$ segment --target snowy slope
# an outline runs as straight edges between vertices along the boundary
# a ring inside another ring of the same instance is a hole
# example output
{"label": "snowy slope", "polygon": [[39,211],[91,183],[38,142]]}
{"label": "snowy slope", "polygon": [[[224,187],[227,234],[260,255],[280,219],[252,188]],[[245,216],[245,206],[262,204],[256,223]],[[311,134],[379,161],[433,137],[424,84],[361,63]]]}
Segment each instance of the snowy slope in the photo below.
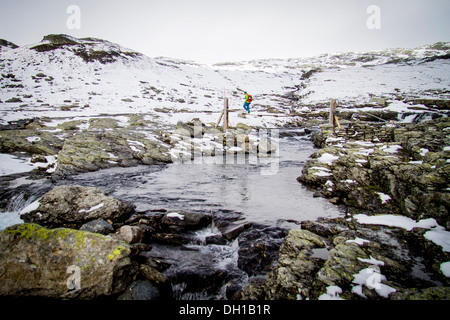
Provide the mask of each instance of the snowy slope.
{"label": "snowy slope", "polygon": [[[264,98],[275,94],[282,94],[285,86],[291,85],[294,76],[288,74],[280,75],[274,72],[257,71],[245,72],[235,70],[215,68],[190,62],[164,58],[150,58],[119,46],[102,40],[82,40],[69,37],[78,44],[65,45],[40,53],[33,48],[48,44],[47,39],[38,44],[5,51],[1,53],[0,65],[3,76],[0,80],[2,102],[0,112],[2,122],[41,116],[44,111],[46,117],[61,117],[92,116],[103,114],[149,113],[162,118],[161,121],[174,122],[170,118],[180,111],[200,112],[211,111],[219,112],[223,107],[223,93],[232,98],[231,109],[240,107],[243,94],[236,91],[238,87],[251,91],[260,104],[271,104],[271,98]],[[115,61],[108,63],[96,60],[87,62],[80,56],[73,53],[81,49],[87,52],[108,52],[114,56],[124,52],[134,54],[117,56]],[[17,102],[6,102],[12,99],[21,99]]]}
{"label": "snowy slope", "polygon": [[[220,64],[210,66],[188,61],[165,58],[151,58],[108,41],[90,38],[79,39],[64,35],[45,36],[40,43],[16,48],[4,47],[0,53],[0,124],[5,124],[9,121],[36,117],[58,119],[139,113],[159,123],[173,124],[180,120],[188,120],[198,116],[203,122],[216,122],[223,105],[224,92],[230,99],[230,109],[242,110],[243,94],[238,89],[247,90],[253,95],[252,116],[246,119],[247,124],[266,126],[280,125],[290,120],[288,115],[294,111],[300,113],[326,107],[332,97],[338,100],[339,105],[349,108],[368,104],[372,97],[385,98],[388,102],[387,108],[406,109],[405,100],[416,98],[450,99],[449,85],[450,81],[450,45],[443,43],[412,49],[395,49],[365,53],[349,53],[329,54],[310,58],[279,60],[272,59]],[[239,121],[236,112],[231,115],[231,122]]]}

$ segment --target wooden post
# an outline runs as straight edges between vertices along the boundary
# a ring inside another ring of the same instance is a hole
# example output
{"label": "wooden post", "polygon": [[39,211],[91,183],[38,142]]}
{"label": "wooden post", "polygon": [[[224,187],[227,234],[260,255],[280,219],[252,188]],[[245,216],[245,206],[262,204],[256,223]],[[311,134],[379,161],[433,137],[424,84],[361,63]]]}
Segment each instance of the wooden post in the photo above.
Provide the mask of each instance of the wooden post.
{"label": "wooden post", "polygon": [[224,110],[222,110],[220,115],[219,119],[216,124],[215,127],[218,127],[224,114]]}
{"label": "wooden post", "polygon": [[333,126],[333,135],[335,132],[335,125],[336,125],[334,113],[336,108],[336,101],[335,99],[331,99],[330,104],[330,105],[329,124]]}
{"label": "wooden post", "polygon": [[333,125],[334,121],[333,118],[334,120],[334,114],[336,106],[336,101],[335,99],[331,99],[330,103],[330,107],[329,122],[330,125]]}
{"label": "wooden post", "polygon": [[226,96],[224,99],[224,109],[223,116],[224,120],[223,125],[223,131],[226,132],[228,131],[228,99]]}

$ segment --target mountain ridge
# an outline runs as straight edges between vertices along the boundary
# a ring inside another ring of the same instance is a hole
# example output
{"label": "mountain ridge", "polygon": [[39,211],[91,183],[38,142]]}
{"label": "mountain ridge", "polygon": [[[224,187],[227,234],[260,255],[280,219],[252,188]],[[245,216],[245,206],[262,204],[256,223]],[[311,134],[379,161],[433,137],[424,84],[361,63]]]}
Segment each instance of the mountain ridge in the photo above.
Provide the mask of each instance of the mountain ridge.
{"label": "mountain ridge", "polygon": [[[359,51],[345,51],[330,53],[326,53],[299,58],[294,57],[290,58],[273,58],[245,60],[234,62],[219,62],[211,64],[213,66],[234,66],[245,63],[255,63],[267,61],[296,61],[305,60],[322,57],[331,57],[332,59],[345,58],[353,55],[362,57],[351,58],[355,62],[369,62],[373,60],[375,55],[410,55],[415,52],[420,51],[428,51],[424,56],[419,58],[426,58],[432,56],[440,56],[439,51],[450,51],[450,42],[440,41],[432,44],[427,44],[412,48],[388,48],[379,50]],[[10,46],[14,49],[22,47],[28,47],[39,52],[43,52],[67,46],[82,45],[102,43],[119,48],[128,53],[132,53],[138,55],[145,55],[140,52],[122,47],[117,44],[104,39],[90,37],[78,38],[65,34],[51,34],[44,36],[40,43],[21,46],[19,46],[5,39],[0,39],[0,46]],[[173,61],[197,64],[203,65],[199,62],[171,57],[151,57],[154,59],[168,59]],[[448,55],[448,52],[441,55],[444,56]],[[394,60],[387,63],[396,63]]]}
{"label": "mountain ridge", "polygon": [[357,53],[353,52],[326,54],[308,58],[268,59],[209,65],[167,57],[152,58],[109,41],[90,37],[80,39],[62,34],[51,34],[43,37],[40,43],[2,50],[0,57],[1,76],[0,117],[2,123],[41,116],[54,117],[78,117],[134,113],[147,114],[161,122],[174,124],[192,117],[201,117],[205,123],[216,122],[223,105],[223,95],[230,97],[230,108],[236,110],[241,109],[243,93],[239,90],[247,90],[253,94],[252,110],[255,116],[247,121],[258,126],[271,126],[286,125],[292,115],[302,117],[314,113],[325,111],[331,98],[335,98],[344,110],[359,110],[363,107],[380,109],[370,100],[377,98],[386,101],[384,111],[411,111],[427,105],[412,106],[411,102],[419,99],[450,100],[450,72],[450,43],[441,42],[412,49],[388,49],[380,51]]}

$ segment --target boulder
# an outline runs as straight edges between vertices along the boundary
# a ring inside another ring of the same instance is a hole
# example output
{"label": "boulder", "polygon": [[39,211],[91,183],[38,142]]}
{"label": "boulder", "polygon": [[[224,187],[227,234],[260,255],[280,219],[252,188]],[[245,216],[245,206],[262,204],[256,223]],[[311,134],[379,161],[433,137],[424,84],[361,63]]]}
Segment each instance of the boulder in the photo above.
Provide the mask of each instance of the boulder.
{"label": "boulder", "polygon": [[252,129],[251,127],[243,123],[240,122],[236,124],[236,128],[239,129],[243,129],[244,131],[248,131]]}
{"label": "boulder", "polygon": [[277,149],[275,145],[269,138],[264,137],[260,139],[260,140],[257,147],[258,153],[258,155],[265,155],[270,154],[276,152]]}
{"label": "boulder", "polygon": [[205,227],[210,224],[212,220],[212,216],[203,213],[189,212],[180,211],[176,212],[168,212],[162,217],[161,222],[163,228],[167,230],[179,231],[199,229]]}
{"label": "boulder", "polygon": [[63,226],[77,229],[87,222],[98,219],[109,220],[116,222],[124,220],[134,211],[135,205],[130,203],[121,201],[105,194],[100,189],[93,187],[87,187],[75,185],[71,186],[66,185],[56,187],[26,208],[21,213],[21,218],[26,222],[31,222],[50,227],[58,227]]}
{"label": "boulder", "polygon": [[265,282],[250,283],[245,287],[241,293],[241,298],[246,299],[296,299],[309,297],[309,292],[315,279],[315,275],[321,264],[317,258],[311,258],[313,248],[320,248],[325,246],[324,239],[317,235],[307,230],[290,230],[288,234],[280,248],[278,260],[278,266],[267,275]]}
{"label": "boulder", "polygon": [[25,223],[6,228],[0,234],[0,284],[0,296],[21,297],[31,297],[90,299],[105,297],[122,292],[128,285],[137,269],[137,265],[133,264],[129,257],[130,249],[128,244],[122,241],[101,235],[88,232],[64,228],[48,229],[38,225]]}
{"label": "boulder", "polygon": [[139,280],[131,284],[122,295],[119,296],[118,300],[155,300],[160,298],[160,292],[158,288],[154,286],[151,282],[147,281]]}
{"label": "boulder", "polygon": [[96,219],[98,220],[93,220],[86,223],[81,226],[80,230],[83,231],[87,231],[95,233],[103,234],[105,235],[115,231],[114,230],[114,229],[111,224],[110,225],[107,221],[100,219]]}
{"label": "boulder", "polygon": [[121,227],[118,231],[116,235],[116,237],[125,241],[130,244],[135,243],[139,243],[143,241],[145,235],[144,230],[136,226],[132,226],[126,225]]}
{"label": "boulder", "polygon": [[230,222],[224,221],[220,223],[217,226],[219,230],[222,234],[223,238],[228,239],[226,240],[231,240],[237,237],[243,231],[251,226],[251,222]]}
{"label": "boulder", "polygon": [[278,251],[286,235],[286,231],[277,227],[272,227],[253,225],[253,226],[244,231],[239,235],[238,240],[239,246],[237,263],[239,268],[247,273],[249,276],[258,275],[266,273],[276,265],[278,257]]}
{"label": "boulder", "polygon": [[0,142],[0,152],[4,153],[25,152],[30,154],[47,155],[57,155],[63,146],[63,142],[61,139],[49,132],[37,130],[32,130],[26,129],[24,130],[2,130]]}
{"label": "boulder", "polygon": [[[168,163],[172,161],[167,148],[157,142],[147,139],[144,133],[122,129],[115,130],[101,131],[86,131],[78,132],[64,142],[62,149],[58,155],[58,163],[55,175],[64,177],[64,176],[119,166],[124,167],[130,167],[145,164]],[[97,121],[91,121],[91,125],[100,126],[112,125],[115,120],[93,119]]]}

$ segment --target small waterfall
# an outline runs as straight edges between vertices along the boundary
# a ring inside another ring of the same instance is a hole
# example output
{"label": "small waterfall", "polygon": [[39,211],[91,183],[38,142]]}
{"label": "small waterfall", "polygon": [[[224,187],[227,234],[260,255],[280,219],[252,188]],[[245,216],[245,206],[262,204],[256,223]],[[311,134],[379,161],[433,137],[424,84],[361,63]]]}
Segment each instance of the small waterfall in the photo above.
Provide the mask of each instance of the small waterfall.
{"label": "small waterfall", "polygon": [[19,194],[13,195],[10,199],[5,209],[5,211],[10,212],[19,212],[24,208],[34,201],[33,198],[30,202],[30,198],[26,196],[25,196],[24,192]]}
{"label": "small waterfall", "polygon": [[2,205],[3,209],[0,209],[0,231],[8,227],[16,224],[23,223],[23,220],[20,219],[20,212],[32,203],[46,192],[50,187],[46,184],[33,184],[23,185],[18,187],[14,189],[10,189],[1,196],[0,202]]}

